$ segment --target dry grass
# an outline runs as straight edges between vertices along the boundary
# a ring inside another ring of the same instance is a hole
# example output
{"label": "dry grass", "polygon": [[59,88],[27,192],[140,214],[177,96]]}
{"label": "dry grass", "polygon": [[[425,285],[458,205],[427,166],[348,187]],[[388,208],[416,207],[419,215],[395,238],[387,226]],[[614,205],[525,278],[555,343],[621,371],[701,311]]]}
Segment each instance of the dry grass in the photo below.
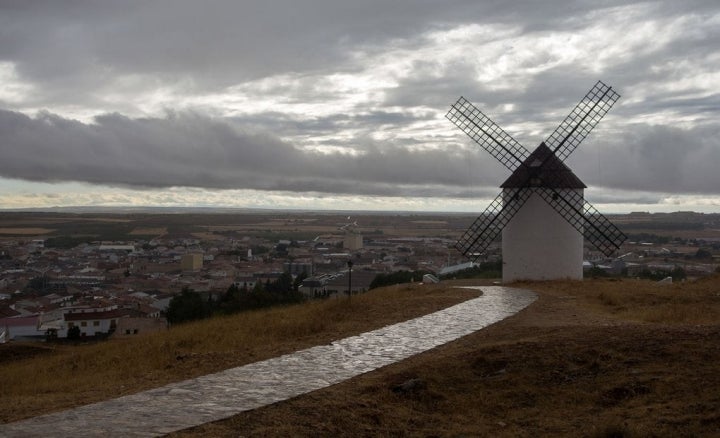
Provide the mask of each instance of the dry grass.
{"label": "dry grass", "polygon": [[128,235],[143,235],[147,236],[150,235],[159,236],[167,234],[167,227],[139,227],[132,230]]}
{"label": "dry grass", "polygon": [[[648,282],[602,280],[517,284],[538,291],[540,299],[520,313],[454,342],[331,387],[175,434],[179,436],[515,436],[660,437],[720,436],[720,378],[716,365],[720,360],[720,326],[713,317],[719,310],[720,275],[706,280],[663,286]],[[93,346],[69,350],[43,380],[51,380],[50,373],[74,363],[74,373],[98,373],[98,367],[81,368],[88,360],[116,370],[101,377],[86,377],[101,385],[103,379],[119,379],[118,385],[126,385],[142,377],[157,383],[168,375],[190,374],[206,361],[231,366],[230,356],[254,360],[351,334],[390,322],[389,313],[398,320],[431,310],[461,290],[424,288],[415,290],[396,288],[352,298],[352,308],[330,301],[242,316],[247,333],[234,326],[224,335],[201,335],[229,325],[221,320],[208,322],[209,326],[189,325],[163,336],[136,339],[143,342],[124,345],[124,354],[139,356],[155,354],[161,357],[147,359],[152,367],[141,362],[119,366],[120,350],[114,350],[116,357],[92,358]],[[78,403],[77,383],[64,385],[73,401],[55,393],[1,395],[12,411],[14,404]],[[408,392],[396,392],[393,387],[410,379],[419,379],[423,384]],[[34,371],[4,379],[31,381]],[[44,364],[56,359],[52,352],[40,358]],[[79,397],[94,396],[87,387]],[[108,390],[96,399],[112,395]],[[154,343],[145,350],[142,343]]]}
{"label": "dry grass", "polygon": [[580,300],[590,306],[624,320],[653,323],[676,324],[692,324],[696,325],[713,324],[720,320],[720,288],[717,275],[695,281],[681,283],[665,284],[641,280],[598,280],[582,282],[552,282],[526,286],[539,290],[556,294],[565,294]]}
{"label": "dry grass", "polygon": [[[689,306],[717,308],[714,293],[720,285],[720,277],[709,280],[662,288],[653,283],[596,281],[540,283],[517,285],[540,291],[539,301],[518,314],[479,332],[409,359],[310,394],[177,433],[172,436],[425,436],[488,436],[511,437],[562,436],[611,437],[665,437],[720,436],[720,381],[715,364],[720,360],[720,328],[714,320],[703,326],[685,323],[687,316],[676,315],[661,324],[627,321],[624,315],[643,320],[649,309],[663,308],[666,303],[677,301]],[[420,379],[424,384],[412,391],[398,392],[392,389],[410,379]]]}
{"label": "dry grass", "polygon": [[[4,403],[0,421],[5,422],[126,394],[264,359],[362,332],[431,312],[478,295],[473,291],[421,285],[411,285],[386,288],[353,297],[349,303],[346,298],[311,302],[300,305],[250,312],[177,326],[165,332],[87,345],[43,345],[12,360],[0,361],[0,373],[3,377],[0,395]],[[0,347],[0,357],[10,357],[13,345]]]}

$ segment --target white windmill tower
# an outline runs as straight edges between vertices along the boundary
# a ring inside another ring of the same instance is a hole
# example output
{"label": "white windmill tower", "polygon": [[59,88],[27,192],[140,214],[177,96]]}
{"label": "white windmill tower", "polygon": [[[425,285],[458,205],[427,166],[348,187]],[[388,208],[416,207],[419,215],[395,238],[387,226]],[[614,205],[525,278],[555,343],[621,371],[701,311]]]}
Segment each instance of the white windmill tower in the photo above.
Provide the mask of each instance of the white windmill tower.
{"label": "white windmill tower", "polygon": [[502,231],[503,269],[503,282],[510,282],[521,279],[536,280],[566,278],[582,280],[583,236],[607,256],[617,250],[626,237],[621,231],[584,199],[585,184],[562,162],[574,151],[620,96],[610,87],[599,80],[555,131],[531,153],[521,145],[463,97],[452,106],[446,117],[514,173],[501,186],[503,190],[471,226],[456,244],[457,249],[468,257],[477,259]]}

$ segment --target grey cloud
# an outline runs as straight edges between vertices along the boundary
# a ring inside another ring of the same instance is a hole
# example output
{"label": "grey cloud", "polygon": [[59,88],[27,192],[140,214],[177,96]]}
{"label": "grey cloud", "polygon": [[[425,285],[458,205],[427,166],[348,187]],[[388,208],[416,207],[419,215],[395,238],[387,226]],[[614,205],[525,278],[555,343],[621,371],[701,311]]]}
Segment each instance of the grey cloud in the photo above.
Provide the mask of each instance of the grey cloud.
{"label": "grey cloud", "polygon": [[637,125],[628,125],[626,131],[619,134],[608,135],[585,147],[581,146],[569,160],[569,164],[584,181],[590,185],[609,188],[653,192],[710,194],[717,193],[719,181],[717,165],[720,161],[720,132],[717,127],[698,127],[690,129],[681,129],[676,127]]}
{"label": "grey cloud", "polygon": [[345,2],[331,0],[297,1],[268,1],[264,0],[196,2],[192,1],[164,0],[151,2],[19,2],[0,5],[0,59],[16,62],[22,75],[58,98],[71,99],[73,91],[106,86],[113,77],[126,74],[149,74],[162,78],[166,84],[192,77],[192,86],[202,89],[222,87],[273,74],[317,71],[340,61],[351,61],[346,57],[355,47],[380,48],[395,38],[413,39],[427,30],[449,28],[459,24],[476,23],[507,23],[520,25],[526,29],[571,28],[574,22],[570,17],[581,16],[589,11],[624,3],[620,1],[606,2],[599,6],[592,2],[576,2],[570,8],[562,1],[528,2],[521,6],[513,2],[481,2],[466,0],[451,2],[418,2],[413,0]]}
{"label": "grey cloud", "polygon": [[585,192],[585,198],[593,204],[627,204],[650,205],[656,204],[662,201],[666,197],[662,194],[650,192],[642,192],[622,190],[602,189],[594,188]]}
{"label": "grey cloud", "polygon": [[478,175],[477,170],[483,167],[471,168],[466,153],[436,150],[417,153],[402,147],[379,147],[370,140],[365,140],[365,151],[359,155],[339,154],[322,154],[304,151],[265,132],[243,132],[227,122],[191,113],[169,113],[166,118],[132,119],[116,114],[110,114],[97,117],[94,124],[85,124],[45,112],[35,118],[9,111],[0,111],[0,135],[3,139],[0,151],[4,158],[0,164],[0,176],[37,181],[74,181],[136,187],[159,187],[182,186],[212,188],[235,188],[403,196],[468,196],[468,187],[496,184],[495,168]]}
{"label": "grey cloud", "polygon": [[[214,119],[191,112],[170,112],[164,117],[140,119],[108,113],[88,125],[46,112],[35,118],[0,110],[0,176],[38,181],[75,181],[137,187],[180,186],[418,196],[489,197],[507,174],[486,152],[475,150],[463,134],[422,138],[409,131],[413,124],[439,118],[460,94],[467,97],[530,149],[548,135],[598,78],[637,100],[619,104],[571,159],[571,166],[588,185],[608,188],[601,199],[618,199],[613,190],[644,190],[643,195],[625,201],[653,198],[646,193],[717,193],[716,165],[719,161],[717,113],[720,97],[703,90],[657,86],[684,82],[690,74],[718,71],[711,56],[720,42],[720,31],[708,17],[718,13],[717,1],[637,2],[648,10],[647,18],[699,18],[703,25],[685,29],[653,53],[629,53],[600,72],[586,65],[564,65],[540,72],[518,71],[512,78],[517,88],[498,90],[477,80],[474,61],[460,57],[446,66],[431,58],[416,62],[407,77],[399,77],[397,86],[386,90],[384,102],[364,103],[342,115],[301,115],[277,112],[253,113],[230,119]],[[321,80],[327,74],[365,72],[374,67],[363,63],[398,46],[407,51],[423,48],[429,30],[448,30],[462,24],[508,24],[524,35],[584,29],[602,18],[611,7],[628,5],[627,1],[515,2],[466,0],[449,2],[407,0],[347,2],[331,0],[249,0],[244,2],[163,0],[151,2],[2,2],[0,6],[0,60],[14,63],[20,79],[35,87],[22,103],[0,105],[28,112],[42,107],[107,108],[127,114],[138,114],[132,97],[175,86],[182,88],[178,96],[169,98],[168,106],[183,105],[182,94],[224,94],[229,86],[239,86],[245,98],[265,99],[270,96],[285,103],[328,103],[340,97]],[[696,127],[649,126],[631,121],[651,113],[669,113],[698,120]],[[317,137],[315,144],[340,147],[360,153],[320,155],[301,148]],[[270,81],[266,89],[248,81],[287,73],[294,82]],[[381,144],[371,138],[375,130],[402,133]],[[412,147],[429,143],[440,149],[411,152]],[[529,138],[533,130],[542,130],[541,138]],[[510,113],[502,110],[504,103],[516,106]]]}

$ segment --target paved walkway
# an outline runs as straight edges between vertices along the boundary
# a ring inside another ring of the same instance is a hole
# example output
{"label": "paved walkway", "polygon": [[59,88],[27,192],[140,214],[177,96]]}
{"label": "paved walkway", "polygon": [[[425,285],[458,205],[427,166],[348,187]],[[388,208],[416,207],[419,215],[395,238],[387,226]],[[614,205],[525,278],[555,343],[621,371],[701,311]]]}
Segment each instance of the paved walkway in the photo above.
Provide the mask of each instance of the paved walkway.
{"label": "paved walkway", "polygon": [[482,296],[431,314],[369,332],[271,359],[172,384],[140,393],[12,423],[0,425],[0,436],[8,437],[91,436],[156,436],[217,420],[323,388],[428,350],[467,335],[517,312],[536,300],[536,295],[529,291],[496,286],[476,288],[482,290]]}

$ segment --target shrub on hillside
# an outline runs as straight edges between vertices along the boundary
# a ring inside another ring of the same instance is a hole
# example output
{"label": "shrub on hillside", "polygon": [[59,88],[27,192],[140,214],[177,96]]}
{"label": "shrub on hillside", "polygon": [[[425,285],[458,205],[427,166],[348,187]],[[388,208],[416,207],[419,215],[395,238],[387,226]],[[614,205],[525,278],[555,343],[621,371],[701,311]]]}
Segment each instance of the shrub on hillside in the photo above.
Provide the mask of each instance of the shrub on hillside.
{"label": "shrub on hillside", "polygon": [[168,322],[172,324],[181,323],[204,318],[208,315],[207,307],[205,302],[202,298],[200,294],[184,286],[180,295],[177,295],[171,299],[166,314]]}
{"label": "shrub on hillside", "polygon": [[414,271],[407,271],[403,270],[385,274],[378,274],[369,285],[369,289],[372,289],[380,287],[393,285],[397,284],[408,283],[415,281],[421,281],[424,275],[432,272],[429,271],[422,270]]}

